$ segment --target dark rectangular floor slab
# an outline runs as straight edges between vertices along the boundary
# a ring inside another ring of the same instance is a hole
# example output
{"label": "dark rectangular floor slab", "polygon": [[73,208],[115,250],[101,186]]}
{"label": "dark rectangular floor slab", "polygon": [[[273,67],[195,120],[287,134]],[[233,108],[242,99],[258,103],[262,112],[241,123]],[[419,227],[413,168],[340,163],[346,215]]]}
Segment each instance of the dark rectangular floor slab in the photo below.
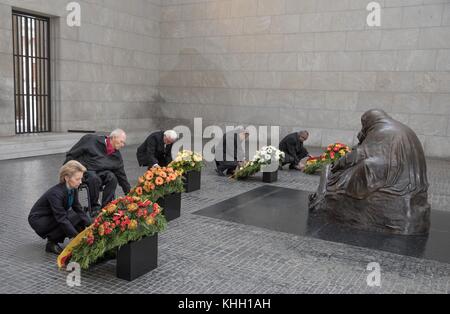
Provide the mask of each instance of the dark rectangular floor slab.
{"label": "dark rectangular floor slab", "polygon": [[314,217],[310,217],[307,205],[309,192],[273,186],[266,185],[195,212],[195,214],[258,227],[266,228],[271,230],[315,238],[328,241],[337,242],[409,256],[443,262],[450,263],[450,252],[449,248],[450,238],[450,213],[439,211],[432,211],[431,218],[431,228],[429,236],[409,236],[389,235],[363,231],[321,221]]}

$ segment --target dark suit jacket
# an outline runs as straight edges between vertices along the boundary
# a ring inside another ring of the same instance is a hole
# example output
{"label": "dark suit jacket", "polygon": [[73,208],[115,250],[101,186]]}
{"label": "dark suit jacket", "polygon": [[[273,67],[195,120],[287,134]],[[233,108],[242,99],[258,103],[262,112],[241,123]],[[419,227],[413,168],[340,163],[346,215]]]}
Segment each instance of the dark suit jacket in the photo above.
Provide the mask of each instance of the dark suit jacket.
{"label": "dark suit jacket", "polygon": [[298,133],[293,133],[288,135],[281,141],[278,148],[286,154],[285,159],[286,162],[292,163],[296,165],[300,162],[300,160],[308,156],[309,155],[308,151],[304,148],[303,144],[298,137]]}
{"label": "dark suit jacket", "polygon": [[[65,233],[67,237],[71,238],[79,234],[68,218],[68,210],[70,209],[68,206],[68,191],[65,183],[61,183],[49,189],[35,204],[31,210],[28,219],[31,226],[39,236],[43,238],[56,227],[60,227]],[[74,197],[74,201],[72,207],[73,211],[80,217],[85,226],[90,225],[90,220],[80,204],[78,198],[78,190],[75,190]]]}
{"label": "dark suit jacket", "polygon": [[83,136],[78,143],[74,145],[66,155],[66,159],[65,163],[71,160],[77,160],[86,167],[88,171],[93,171],[97,172],[106,171],[111,171],[116,177],[125,194],[126,194],[130,191],[131,187],[128,181],[124,168],[123,160],[120,151],[116,151],[111,155],[107,155],[106,146],[106,142],[105,144],[106,137],[93,134],[88,134]]}
{"label": "dark suit jacket", "polygon": [[145,166],[150,167],[156,164],[160,166],[167,166],[172,160],[171,152],[173,144],[167,145],[164,149],[164,131],[157,131],[148,136],[144,143],[138,147],[137,152],[137,159],[140,166]]}

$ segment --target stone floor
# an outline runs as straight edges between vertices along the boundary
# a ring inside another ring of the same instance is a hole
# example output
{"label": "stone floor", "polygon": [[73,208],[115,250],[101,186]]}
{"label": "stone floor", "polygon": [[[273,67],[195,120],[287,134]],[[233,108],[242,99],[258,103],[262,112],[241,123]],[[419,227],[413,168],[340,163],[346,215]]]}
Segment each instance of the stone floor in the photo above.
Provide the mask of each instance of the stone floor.
{"label": "stone floor", "polygon": [[[27,218],[30,209],[39,196],[57,182],[57,172],[64,159],[63,154],[0,162],[0,293],[236,293],[240,294],[265,293],[450,293],[450,265],[442,263],[284,233],[191,214],[196,211],[262,185],[258,179],[240,182],[216,176],[210,164],[202,172],[202,190],[182,195],[182,217],[169,223],[168,230],[159,235],[159,265],[157,269],[130,283],[115,278],[115,261],[101,264],[82,272],[81,287],[69,287],[66,283],[67,272],[56,269],[55,256],[44,252],[45,241],[39,238],[28,225]],[[428,160],[428,169],[430,184],[430,199],[434,210],[450,211],[450,161]],[[280,173],[277,186],[309,191],[315,191],[319,177],[286,170]],[[142,171],[135,162],[135,145],[126,148],[123,153],[127,172],[132,185]],[[365,281],[370,272],[366,268],[372,261],[381,265],[381,287],[369,287]]]}

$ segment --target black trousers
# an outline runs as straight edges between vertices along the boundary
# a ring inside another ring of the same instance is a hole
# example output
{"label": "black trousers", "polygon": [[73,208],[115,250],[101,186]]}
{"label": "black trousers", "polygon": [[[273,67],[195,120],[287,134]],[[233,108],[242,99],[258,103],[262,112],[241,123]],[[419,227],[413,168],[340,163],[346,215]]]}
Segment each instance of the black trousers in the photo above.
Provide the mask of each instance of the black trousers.
{"label": "black trousers", "polygon": [[[30,225],[37,234],[44,239],[57,243],[63,243],[66,237],[70,237],[65,232],[60,226],[53,216],[45,216],[35,219],[30,219],[29,221]],[[76,214],[71,208],[68,212],[68,218],[77,231],[81,231],[85,228],[85,224],[82,221],[78,214]]]}
{"label": "black trousers", "polygon": [[234,171],[238,165],[238,162],[236,161],[217,161],[216,159],[215,163],[216,163],[217,170],[222,173],[225,171],[230,175],[234,173]]}
{"label": "black trousers", "polygon": [[87,171],[85,177],[85,181],[89,188],[90,198],[93,207],[95,206],[99,206],[98,202],[101,189],[104,186],[102,197],[102,201],[101,206],[104,207],[114,199],[115,193],[118,183],[117,179],[113,172],[109,171],[103,171],[97,172],[91,171]]}
{"label": "black trousers", "polygon": [[285,157],[282,163],[283,166],[287,164],[290,164],[290,167],[294,167],[297,166],[296,161],[297,160],[301,160],[309,155],[308,154],[306,151],[302,150],[303,151],[297,152],[296,158],[288,153],[286,151],[285,153]]}
{"label": "black trousers", "polygon": [[161,158],[159,159],[158,160],[158,165],[161,167],[167,167],[170,162],[167,162],[169,161],[165,158]]}

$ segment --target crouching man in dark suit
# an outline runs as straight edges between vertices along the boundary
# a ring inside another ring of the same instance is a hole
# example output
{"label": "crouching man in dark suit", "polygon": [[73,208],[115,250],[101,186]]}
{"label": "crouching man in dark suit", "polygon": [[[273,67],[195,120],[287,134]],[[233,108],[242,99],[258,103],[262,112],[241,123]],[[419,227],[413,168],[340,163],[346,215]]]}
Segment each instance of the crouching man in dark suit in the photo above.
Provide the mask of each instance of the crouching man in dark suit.
{"label": "crouching man in dark suit", "polygon": [[60,183],[47,191],[35,204],[31,210],[28,219],[30,225],[35,232],[41,237],[48,240],[45,251],[57,254],[62,253],[62,248],[57,244],[64,242],[65,238],[73,238],[81,231],[91,223],[90,219],[84,211],[78,200],[78,188],[81,183],[86,168],[77,161],[70,161],[59,170]]}
{"label": "crouching man in dark suit", "polygon": [[289,169],[302,170],[303,166],[299,163],[302,159],[309,156],[309,154],[303,144],[309,137],[309,132],[305,130],[287,135],[279,144],[279,149],[285,153],[285,157],[282,164],[283,165],[290,164]]}
{"label": "crouching man in dark suit", "polygon": [[138,147],[137,152],[137,159],[140,166],[150,167],[149,168],[158,166],[163,167],[167,166],[172,160],[172,155],[171,153],[173,144],[178,140],[178,135],[173,129],[168,131],[158,131],[151,134],[148,137],[142,145]]}
{"label": "crouching man in dark suit", "polygon": [[[89,188],[90,198],[93,205],[92,209],[94,213],[98,211],[114,199],[116,187],[119,184],[125,194],[128,194],[131,188],[125,172],[123,160],[119,150],[125,146],[126,140],[126,134],[122,129],[117,129],[108,136],[101,136],[93,134],[89,134],[82,137],[78,143],[73,146],[66,156],[66,162],[70,160],[77,160],[88,169],[85,176],[86,182]],[[102,185],[104,187],[101,207],[98,203],[99,196]]]}

